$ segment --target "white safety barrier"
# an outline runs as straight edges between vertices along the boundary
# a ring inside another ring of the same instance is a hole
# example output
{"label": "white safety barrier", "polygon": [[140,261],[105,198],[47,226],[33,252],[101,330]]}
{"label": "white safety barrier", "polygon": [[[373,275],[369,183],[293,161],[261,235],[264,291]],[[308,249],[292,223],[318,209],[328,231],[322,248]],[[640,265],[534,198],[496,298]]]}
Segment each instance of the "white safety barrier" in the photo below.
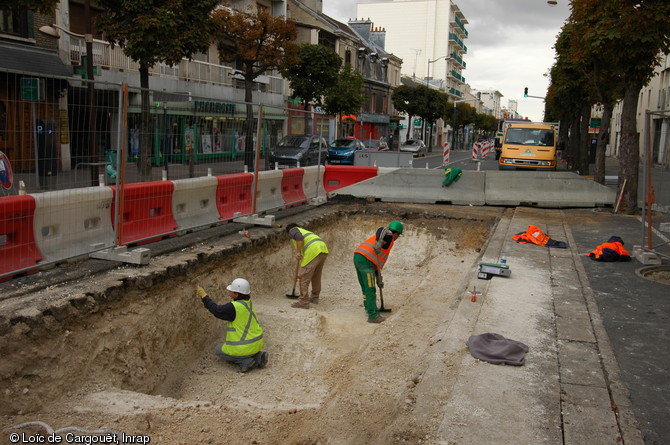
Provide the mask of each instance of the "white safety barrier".
{"label": "white safety barrier", "polygon": [[311,166],[304,168],[303,185],[303,190],[308,200],[320,197],[326,197],[326,191],[324,185],[325,166]]}
{"label": "white safety barrier", "polygon": [[255,214],[256,213],[285,209],[286,204],[282,196],[282,184],[283,174],[281,170],[270,170],[268,171],[262,171],[258,172],[258,185],[252,182],[252,192],[257,191]]}
{"label": "white safety barrier", "polygon": [[74,189],[34,194],[36,205],[33,227],[36,245],[43,257],[43,262],[50,262],[85,255],[97,248],[116,246],[111,211],[113,192],[109,187],[89,187],[79,189]]}
{"label": "white safety barrier", "polygon": [[204,177],[192,178],[172,181],[174,184],[174,190],[172,200],[172,210],[175,221],[180,231],[188,230],[197,227],[203,227],[209,224],[214,225],[221,219],[216,204],[216,191],[218,182],[216,177],[212,176],[206,176]]}

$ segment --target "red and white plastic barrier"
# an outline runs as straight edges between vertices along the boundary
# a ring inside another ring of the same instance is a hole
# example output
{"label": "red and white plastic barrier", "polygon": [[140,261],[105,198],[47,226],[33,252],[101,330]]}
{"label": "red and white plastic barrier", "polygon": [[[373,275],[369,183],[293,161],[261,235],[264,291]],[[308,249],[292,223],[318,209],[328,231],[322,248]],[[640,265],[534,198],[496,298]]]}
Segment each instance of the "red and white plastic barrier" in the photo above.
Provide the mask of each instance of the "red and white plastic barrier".
{"label": "red and white plastic barrier", "polygon": [[192,228],[209,224],[213,224],[219,221],[220,217],[216,204],[216,195],[218,182],[216,177],[210,176],[192,178],[172,181],[174,184],[174,191],[172,199],[172,209],[175,221],[180,230],[187,230]]}
{"label": "red and white plastic barrier", "polygon": [[443,165],[447,165],[449,163],[450,153],[450,143],[448,142],[444,144],[443,159]]}
{"label": "red and white plastic barrier", "polygon": [[113,191],[108,187],[88,187],[82,188],[33,194],[36,204],[34,224],[35,241],[44,261],[53,262],[63,259],[86,255],[96,248],[113,247],[116,243],[110,212],[112,207]]}
{"label": "red and white plastic barrier", "polygon": [[[34,197],[30,195],[8,196],[0,198],[0,275],[28,268],[36,265],[43,258],[37,248],[34,237],[34,213],[36,205]],[[0,281],[4,281],[12,277],[7,275],[4,279],[0,277]]]}

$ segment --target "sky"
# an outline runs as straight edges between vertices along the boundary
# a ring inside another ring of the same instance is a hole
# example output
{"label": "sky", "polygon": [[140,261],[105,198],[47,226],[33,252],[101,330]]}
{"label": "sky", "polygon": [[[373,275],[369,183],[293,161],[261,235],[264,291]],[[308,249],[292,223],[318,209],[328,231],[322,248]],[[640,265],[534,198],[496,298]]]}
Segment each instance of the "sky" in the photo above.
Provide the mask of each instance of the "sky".
{"label": "sky", "polygon": [[[473,90],[497,90],[502,93],[501,106],[506,108],[509,100],[517,100],[520,115],[535,121],[543,121],[544,100],[523,96],[524,87],[528,87],[530,96],[545,96],[549,83],[548,72],[555,61],[554,43],[569,14],[569,0],[557,0],[558,4],[552,8],[543,0],[454,0],[468,22],[466,28],[470,36],[463,41],[469,50],[463,57],[468,66],[462,73]],[[357,17],[357,0],[323,0],[323,13],[345,23]],[[385,2],[393,0],[361,0],[360,3]],[[385,26],[370,17],[376,26]],[[393,48],[385,48],[389,52],[393,53]]]}

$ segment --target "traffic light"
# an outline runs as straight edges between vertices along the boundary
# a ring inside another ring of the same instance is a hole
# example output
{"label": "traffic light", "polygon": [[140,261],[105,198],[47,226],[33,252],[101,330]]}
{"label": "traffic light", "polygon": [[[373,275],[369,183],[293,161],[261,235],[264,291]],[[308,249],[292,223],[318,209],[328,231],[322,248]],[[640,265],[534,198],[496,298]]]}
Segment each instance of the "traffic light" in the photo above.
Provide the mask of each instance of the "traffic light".
{"label": "traffic light", "polygon": [[528,97],[528,87],[525,87],[524,90],[524,97]]}

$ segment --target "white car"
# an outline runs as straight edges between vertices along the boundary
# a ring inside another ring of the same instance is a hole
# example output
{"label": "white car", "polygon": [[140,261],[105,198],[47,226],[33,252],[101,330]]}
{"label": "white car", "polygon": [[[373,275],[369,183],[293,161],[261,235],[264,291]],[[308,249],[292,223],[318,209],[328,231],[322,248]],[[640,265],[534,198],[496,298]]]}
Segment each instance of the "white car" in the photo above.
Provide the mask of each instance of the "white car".
{"label": "white car", "polygon": [[410,139],[401,144],[399,151],[410,152],[416,157],[421,156],[426,156],[427,150],[425,143],[421,140],[414,139]]}

